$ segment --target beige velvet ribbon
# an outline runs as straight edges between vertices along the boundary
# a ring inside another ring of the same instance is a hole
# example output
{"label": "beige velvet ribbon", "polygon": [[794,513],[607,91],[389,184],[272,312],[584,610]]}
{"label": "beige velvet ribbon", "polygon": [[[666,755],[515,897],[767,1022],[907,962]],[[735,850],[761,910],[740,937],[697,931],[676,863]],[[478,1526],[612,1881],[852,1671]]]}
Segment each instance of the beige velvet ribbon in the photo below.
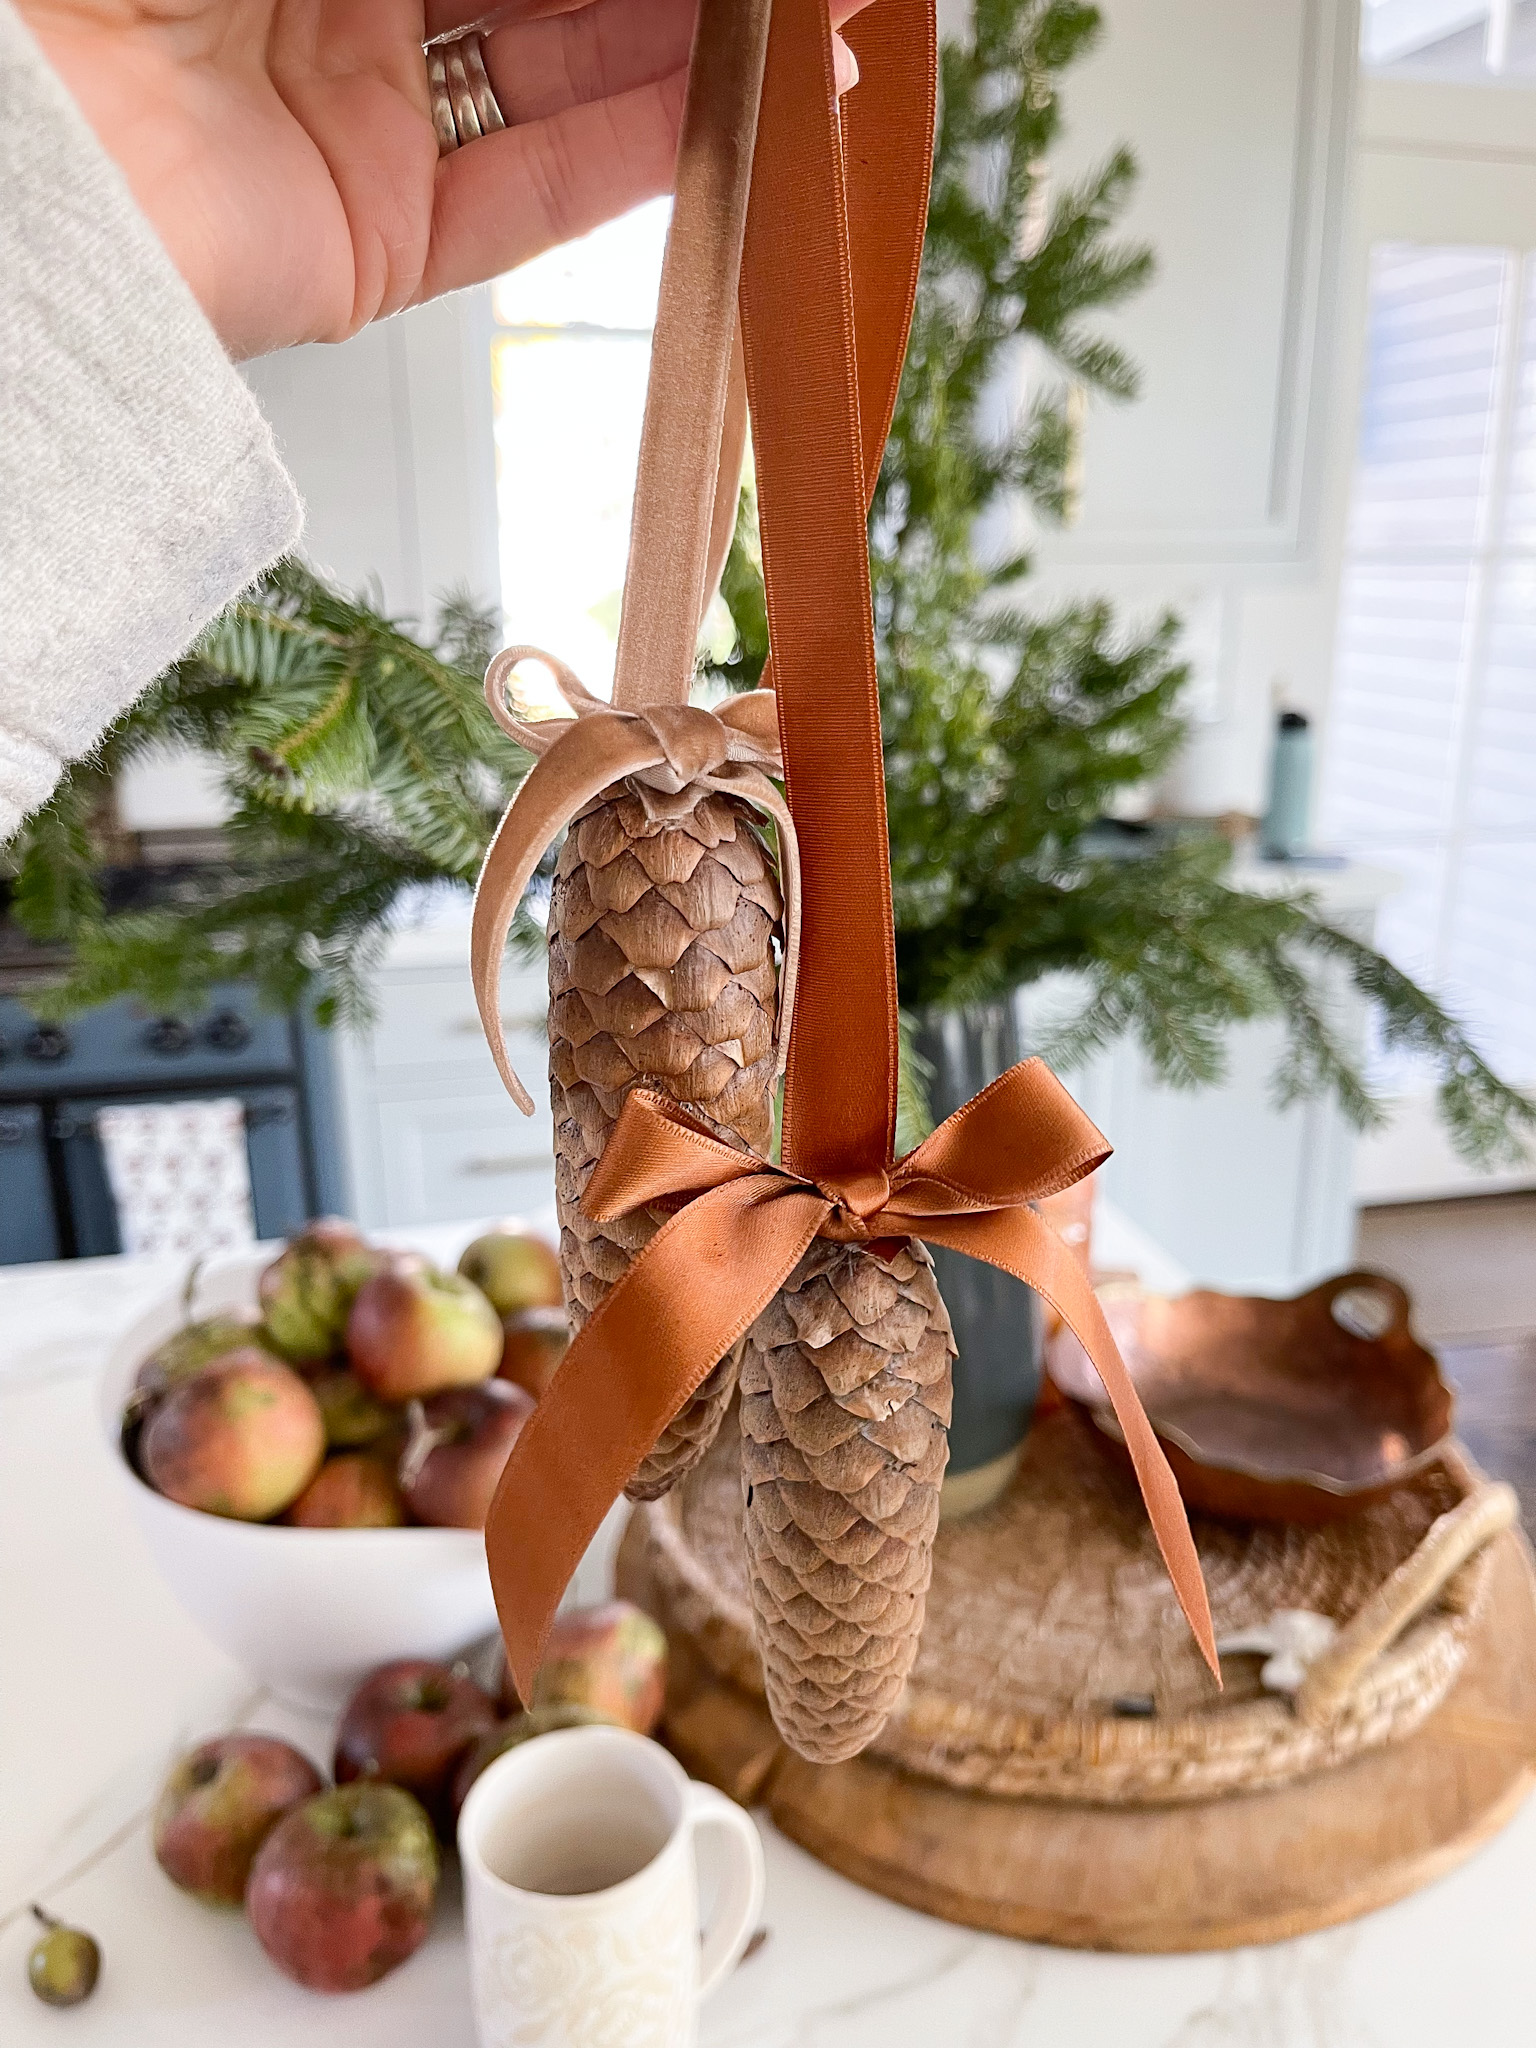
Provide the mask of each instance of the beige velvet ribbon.
{"label": "beige velvet ribbon", "polygon": [[[742,798],[776,826],[787,918],[777,1034],[782,1067],[798,959],[801,897],[798,846],[789,810],[769,775],[782,773],[774,697],[763,689],[710,710],[688,705],[699,627],[716,588],[734,528],[747,426],[745,373],[737,328],[737,294],[768,32],[769,0],[701,0],[678,155],[674,206],[660,284],[611,705],[589,691],[558,657],[529,646],[509,646],[493,660],[486,677],[487,702],[502,728],[539,758],[500,823],[476,886],[470,965],[480,1014],[497,1069],[518,1108],[530,1115],[534,1104],[510,1065],[501,1019],[500,980],[505,947],[518,906],[544,851],[584,806],[618,783],[627,783],[656,816],[690,783]],[[508,698],[514,670],[536,659],[555,676],[570,717],[529,721]]]}

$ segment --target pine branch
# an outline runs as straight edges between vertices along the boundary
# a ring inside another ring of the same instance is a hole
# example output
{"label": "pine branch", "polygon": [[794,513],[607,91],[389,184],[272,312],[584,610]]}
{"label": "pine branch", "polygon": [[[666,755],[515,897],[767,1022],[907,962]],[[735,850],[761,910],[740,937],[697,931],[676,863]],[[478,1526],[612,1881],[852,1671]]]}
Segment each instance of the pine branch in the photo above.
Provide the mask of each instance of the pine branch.
{"label": "pine branch", "polygon": [[[58,1015],[130,993],[168,1011],[196,1007],[219,980],[246,979],[276,1008],[314,997],[326,1016],[361,1018],[372,966],[408,891],[472,881],[502,809],[527,766],[527,756],[500,731],[482,699],[480,669],[496,620],[459,594],[445,603],[437,642],[428,648],[374,607],[331,589],[300,564],[288,561],[214,623],[193,653],[166,673],[110,732],[90,762],[75,766],[12,847],[11,908],[34,937],[70,942],[73,966],[36,1004]],[[143,749],[169,740],[200,746],[218,762],[233,811],[225,831],[227,855],[175,909],[109,915],[101,888],[108,847],[96,825],[114,776]],[[518,942],[532,944],[538,927],[525,916]]]}

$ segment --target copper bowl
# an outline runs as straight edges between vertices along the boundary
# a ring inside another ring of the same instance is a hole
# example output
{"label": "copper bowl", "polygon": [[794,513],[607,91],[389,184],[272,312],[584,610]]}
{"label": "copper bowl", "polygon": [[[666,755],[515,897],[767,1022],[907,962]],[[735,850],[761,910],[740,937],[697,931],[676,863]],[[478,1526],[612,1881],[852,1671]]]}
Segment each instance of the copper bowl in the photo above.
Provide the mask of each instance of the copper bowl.
{"label": "copper bowl", "polygon": [[[1411,1334],[1409,1296],[1384,1275],[1360,1270],[1338,1275],[1292,1300],[1240,1297],[1202,1290],[1171,1299],[1116,1285],[1100,1295],[1110,1327],[1189,1506],[1238,1519],[1316,1524],[1342,1518],[1381,1498],[1436,1460],[1451,1430],[1453,1399],[1434,1358]],[[1048,1347],[1048,1370],[1061,1391],[1087,1408],[1103,1439],[1126,1456],[1101,1381],[1075,1337],[1063,1328]]]}

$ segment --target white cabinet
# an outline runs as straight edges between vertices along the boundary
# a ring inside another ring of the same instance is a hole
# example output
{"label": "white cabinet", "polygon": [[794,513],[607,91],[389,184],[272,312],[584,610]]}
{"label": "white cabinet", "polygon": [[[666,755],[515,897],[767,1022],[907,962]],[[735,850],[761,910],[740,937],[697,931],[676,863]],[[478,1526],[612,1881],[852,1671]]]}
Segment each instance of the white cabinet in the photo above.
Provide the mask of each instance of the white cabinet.
{"label": "white cabinet", "polygon": [[1313,710],[1324,696],[1331,649],[1333,569],[1329,490],[1333,451],[1347,438],[1358,331],[1346,312],[1350,280],[1341,268],[1348,208],[1359,8],[1351,0],[1102,0],[1103,32],[1089,56],[1062,76],[1063,137],[1050,153],[1052,177],[1065,187],[1126,144],[1140,172],[1119,236],[1151,247],[1155,270],[1147,288],[1086,324],[1123,347],[1142,373],[1133,404],[1092,397],[1086,406],[1074,515],[1065,527],[1017,537],[1033,547],[1035,571],[1018,596],[1036,614],[1069,600],[1107,598],[1127,625],[1145,626],[1170,609],[1183,623],[1180,655],[1190,666],[1191,742],[1158,791],[1167,808],[1194,815],[1261,811],[1276,700]]}
{"label": "white cabinet", "polygon": [[338,1061],[344,1132],[356,1214],[365,1227],[402,1227],[503,1214],[535,1215],[553,1202],[553,1149],[547,1073],[546,992],[543,965],[509,966],[503,982],[503,1015],[512,1062],[535,1102],[535,1115],[525,1118],[506,1094],[485,1044],[468,972],[468,923],[457,916],[398,938],[380,969],[374,987],[375,1017],[369,1029],[341,1039]]}
{"label": "white cabinet", "polygon": [[461,588],[483,603],[500,602],[491,372],[490,287],[478,287],[378,322],[343,344],[291,348],[243,366],[246,376],[305,502],[304,554],[347,589],[373,590],[389,613],[429,621],[443,595]]}
{"label": "white cabinet", "polygon": [[1152,244],[1156,265],[1152,282],[1113,320],[1113,331],[1143,372],[1136,405],[1093,404],[1086,426],[1079,519],[1047,551],[1054,560],[1291,564],[1307,554],[1322,446],[1322,405],[1349,149],[1359,15],[1351,0],[1281,0],[1233,6],[1232,0],[1102,0],[1103,33],[1091,56],[1062,80],[1065,140],[1052,154],[1053,172],[1067,183],[1124,141],[1135,155],[1140,174],[1122,231]]}

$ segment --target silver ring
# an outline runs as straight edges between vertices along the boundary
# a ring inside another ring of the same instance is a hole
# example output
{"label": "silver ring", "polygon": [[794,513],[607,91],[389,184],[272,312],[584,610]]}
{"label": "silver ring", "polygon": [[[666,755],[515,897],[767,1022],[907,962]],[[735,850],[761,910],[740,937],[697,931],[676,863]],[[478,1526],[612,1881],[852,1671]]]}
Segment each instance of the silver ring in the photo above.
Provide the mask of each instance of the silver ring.
{"label": "silver ring", "polygon": [[425,53],[433,123],[441,156],[476,138],[504,129],[507,125],[486,69],[480,33],[472,32],[427,47]]}

